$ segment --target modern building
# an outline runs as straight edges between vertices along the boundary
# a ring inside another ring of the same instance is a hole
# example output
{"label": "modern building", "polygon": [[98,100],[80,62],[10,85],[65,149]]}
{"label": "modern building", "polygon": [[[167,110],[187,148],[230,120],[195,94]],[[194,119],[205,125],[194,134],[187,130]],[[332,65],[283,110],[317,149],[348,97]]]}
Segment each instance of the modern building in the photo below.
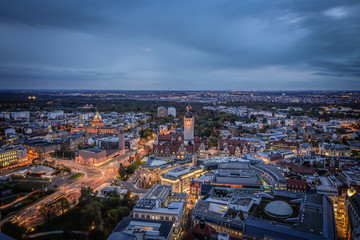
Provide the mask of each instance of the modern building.
{"label": "modern building", "polygon": [[224,163],[219,165],[219,169],[215,170],[215,178],[211,184],[217,186],[223,186],[238,189],[244,192],[260,192],[264,191],[263,181],[259,174],[253,171],[248,163]]}
{"label": "modern building", "polygon": [[181,166],[173,169],[161,175],[160,180],[161,178],[161,184],[166,184],[172,186],[172,190],[175,192],[180,192],[189,193],[190,189],[190,183],[192,179],[196,179],[197,178],[204,172],[202,168],[198,166],[193,166],[193,167],[186,165],[185,166]]}
{"label": "modern building", "polygon": [[13,148],[0,148],[0,167],[6,167],[18,163],[19,158],[18,155],[17,150]]}
{"label": "modern building", "polygon": [[90,148],[92,149],[87,149],[79,150],[79,157],[77,158],[77,162],[79,163],[91,165],[96,165],[101,163],[107,160],[106,150],[101,149],[97,148]]}
{"label": "modern building", "polygon": [[161,183],[161,175],[166,173],[174,168],[186,165],[192,165],[192,156],[190,155],[185,158],[161,158],[153,156],[149,157],[146,163],[142,164],[140,168],[140,186],[144,188],[150,188],[152,185]]}
{"label": "modern building", "polygon": [[348,210],[350,226],[351,226],[351,239],[357,240],[360,239],[360,193],[355,193],[347,198],[346,201],[346,205]]}
{"label": "modern building", "polygon": [[186,197],[181,199],[184,201],[179,201],[179,196],[172,197],[172,186],[166,185],[159,185],[157,184],[152,186],[152,187],[140,201],[135,206],[132,211],[133,217],[138,218],[173,222],[173,238],[178,240],[181,233],[184,219]]}
{"label": "modern building", "polygon": [[292,239],[298,240],[311,239],[337,239],[334,215],[331,200],[326,196],[313,194],[295,193],[287,194],[285,190],[283,195],[270,195],[265,193],[243,194],[230,188],[220,187],[213,187],[204,197],[197,202],[193,214],[194,224],[199,223],[202,219],[218,232],[223,232],[236,239],[277,239],[281,240]]}
{"label": "modern building", "polygon": [[121,221],[115,228],[111,234],[107,239],[108,240],[143,240],[147,239],[166,240],[173,240],[173,222],[169,221],[165,221],[149,219],[134,218],[130,217],[124,217]]}

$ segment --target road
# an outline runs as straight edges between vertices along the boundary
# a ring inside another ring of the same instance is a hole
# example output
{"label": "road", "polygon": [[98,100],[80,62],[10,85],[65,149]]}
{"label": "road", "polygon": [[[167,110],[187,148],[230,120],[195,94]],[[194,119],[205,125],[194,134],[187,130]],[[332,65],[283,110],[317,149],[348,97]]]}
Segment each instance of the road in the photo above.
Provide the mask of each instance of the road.
{"label": "road", "polygon": [[[80,196],[80,190],[84,187],[90,187],[94,189],[103,183],[110,182],[115,179],[117,174],[120,163],[126,166],[128,163],[129,156],[133,155],[135,151],[128,151],[123,155],[115,158],[99,166],[93,166],[80,164],[73,161],[63,160],[48,158],[47,160],[56,162],[72,169],[72,172],[78,172],[83,174],[83,177],[69,184],[68,176],[66,176],[53,180],[53,184],[58,186],[58,191],[23,209],[17,212],[15,218],[9,217],[0,222],[0,226],[7,221],[12,220],[28,228],[31,228],[43,224],[45,221],[44,217],[39,210],[43,205],[62,197],[66,197],[70,203],[77,201]],[[125,189],[131,189],[134,193],[140,197],[147,191],[136,187],[136,185],[139,172],[138,170],[127,182],[119,181]]]}

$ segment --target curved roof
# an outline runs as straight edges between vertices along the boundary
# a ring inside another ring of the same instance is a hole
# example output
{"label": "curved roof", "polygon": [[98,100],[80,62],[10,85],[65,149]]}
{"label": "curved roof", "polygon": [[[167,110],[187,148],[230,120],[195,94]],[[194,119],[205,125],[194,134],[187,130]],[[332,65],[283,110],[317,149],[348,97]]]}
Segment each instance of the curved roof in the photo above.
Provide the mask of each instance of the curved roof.
{"label": "curved roof", "polygon": [[48,172],[52,172],[55,171],[51,168],[44,166],[41,165],[33,169],[31,169],[28,171],[32,174],[39,174]]}
{"label": "curved roof", "polygon": [[266,205],[265,210],[265,212],[269,215],[273,217],[283,218],[288,217],[292,215],[293,211],[292,207],[287,203],[283,201],[274,201]]}
{"label": "curved roof", "polygon": [[93,121],[101,121],[102,119],[98,111],[97,111],[94,117],[93,116]]}

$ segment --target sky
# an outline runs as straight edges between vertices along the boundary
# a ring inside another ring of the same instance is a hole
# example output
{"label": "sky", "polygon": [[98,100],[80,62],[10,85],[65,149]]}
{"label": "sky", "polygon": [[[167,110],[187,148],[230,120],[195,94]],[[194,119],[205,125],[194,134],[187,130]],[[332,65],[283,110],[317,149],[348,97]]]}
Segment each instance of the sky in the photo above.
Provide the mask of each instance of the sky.
{"label": "sky", "polygon": [[27,1],[3,0],[0,3],[0,77],[1,89],[99,89],[122,90],[360,90],[360,1],[316,0],[233,0],[142,0],[103,0],[64,0],[60,1],[38,0]]}

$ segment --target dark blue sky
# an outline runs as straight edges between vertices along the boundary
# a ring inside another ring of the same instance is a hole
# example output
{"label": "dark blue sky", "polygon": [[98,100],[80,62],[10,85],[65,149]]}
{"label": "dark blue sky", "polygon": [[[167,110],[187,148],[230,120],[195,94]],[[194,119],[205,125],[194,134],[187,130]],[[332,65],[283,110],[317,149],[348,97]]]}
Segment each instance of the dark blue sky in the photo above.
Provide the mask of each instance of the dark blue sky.
{"label": "dark blue sky", "polygon": [[185,90],[189,89],[234,90],[296,90],[309,89],[360,90],[360,1],[310,0],[283,1],[275,0],[237,0],[233,1],[217,0],[184,0],[180,1],[162,0],[94,1],[90,0],[76,1],[61,1],[37,0],[27,1],[1,0],[0,5],[0,82],[3,89],[29,88],[34,89],[104,89]]}

